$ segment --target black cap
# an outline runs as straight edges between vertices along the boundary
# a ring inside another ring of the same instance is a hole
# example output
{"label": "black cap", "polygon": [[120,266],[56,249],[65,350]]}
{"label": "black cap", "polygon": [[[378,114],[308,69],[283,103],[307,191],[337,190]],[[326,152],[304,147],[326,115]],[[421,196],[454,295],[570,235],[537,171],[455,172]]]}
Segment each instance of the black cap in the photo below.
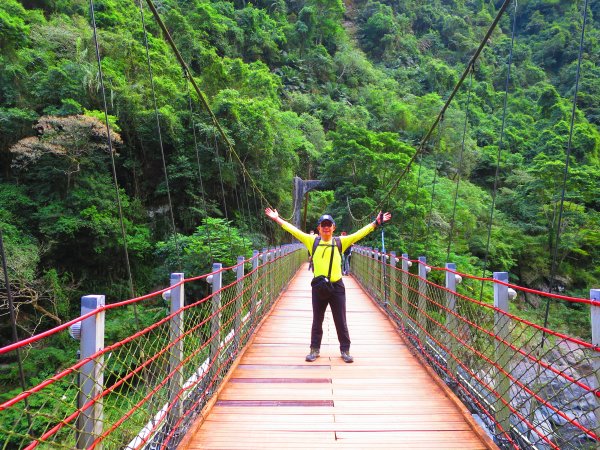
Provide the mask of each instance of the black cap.
{"label": "black cap", "polygon": [[325,214],[320,217],[317,223],[317,225],[319,225],[324,221],[330,221],[334,226],[335,224],[335,222],[332,216],[327,214]]}

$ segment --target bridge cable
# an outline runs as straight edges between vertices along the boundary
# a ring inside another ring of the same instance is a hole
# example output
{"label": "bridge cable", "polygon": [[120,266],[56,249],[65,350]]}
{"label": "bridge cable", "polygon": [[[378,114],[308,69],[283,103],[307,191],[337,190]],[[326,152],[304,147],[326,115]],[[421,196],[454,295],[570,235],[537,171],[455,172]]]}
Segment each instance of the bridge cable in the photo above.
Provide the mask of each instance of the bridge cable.
{"label": "bridge cable", "polygon": [[[558,251],[560,240],[562,222],[565,198],[566,194],[566,185],[568,177],[570,158],[572,147],[572,141],[574,130],[574,124],[577,106],[582,57],[586,25],[587,21],[588,0],[585,0],[583,14],[583,18],[579,44],[578,59],[575,81],[574,93],[571,113],[569,135],[565,160],[565,165],[563,173],[562,188],[558,219],[556,229],[556,235],[552,252],[552,260],[550,278],[549,292],[551,293],[552,291],[559,265],[557,262]],[[542,335],[541,348],[543,348],[546,335],[545,330],[548,324],[549,308],[550,301],[547,297],[544,318],[544,331]]]}
{"label": "bridge cable", "polygon": [[419,154],[419,167],[417,181],[417,185],[415,193],[413,197],[413,201],[412,202],[414,207],[414,211],[412,217],[411,237],[411,241],[410,252],[412,253],[414,248],[415,238],[416,214],[418,199],[421,180],[422,166],[423,168],[422,154]]}
{"label": "bridge cable", "polygon": [[[249,230],[250,228],[250,217],[251,213],[248,207],[248,217],[246,217],[246,213],[245,206],[243,202],[240,198],[241,196],[238,189],[238,177],[234,174],[233,180],[234,184],[234,194],[237,205],[238,211],[240,211],[243,220],[242,221]],[[251,253],[252,249],[251,244],[248,239],[243,239],[244,246]],[[230,163],[232,167],[235,167],[231,153],[228,153]]]}
{"label": "bridge cable", "polygon": [[145,21],[143,4],[143,0],[139,0],[139,6],[143,33],[147,64],[154,108],[157,134],[158,138],[162,164],[165,179],[171,224],[173,236],[175,243],[179,266],[181,271],[182,260],[181,262],[181,250],[176,228],[175,223],[172,201],[170,191],[169,178],[167,168],[161,129],[161,124],[159,112],[157,104],[155,85],[149,50],[148,36]]}
{"label": "bridge cable", "polygon": [[[98,72],[103,103],[105,124],[107,133],[107,144],[110,154],[113,179],[115,187],[117,207],[118,207],[119,219],[124,249],[124,253],[128,278],[130,294],[132,298],[135,297],[135,294],[131,269],[128,252],[127,239],[119,190],[114,153],[108,115],[108,109],[99,47],[97,28],[96,24],[93,0],[89,0],[95,50],[98,67]],[[134,313],[137,323],[139,320],[136,307],[134,307]]]}
{"label": "bridge cable", "polygon": [[224,187],[223,177],[222,174],[221,159],[219,151],[219,146],[217,136],[213,129],[214,147],[214,153],[218,168],[221,191],[222,198],[223,202],[224,213],[226,221],[226,225],[229,242],[230,257],[235,261],[235,256],[233,253],[233,246],[232,242],[230,221],[228,212],[227,203]]}
{"label": "bridge cable", "polygon": [[384,202],[397,188],[400,182],[409,171],[411,166],[414,162],[419,154],[424,150],[426,144],[438,123],[441,119],[461,86],[475,63],[497,25],[511,1],[512,0],[505,0],[498,12],[494,20],[488,29],[484,37],[481,41],[479,46],[469,61],[465,70],[461,76],[455,87],[428,131],[419,144],[419,146],[401,173],[396,181],[377,206],[376,211],[380,210]]}
{"label": "bridge cable", "polygon": [[[485,273],[487,269],[489,254],[489,250],[491,239],[491,234],[493,222],[498,185],[499,173],[502,149],[504,144],[504,139],[507,111],[507,104],[512,62],[513,53],[516,30],[517,2],[515,1],[514,6],[511,36],[511,44],[509,50],[507,65],[507,72],[505,82],[505,86],[503,102],[503,107],[502,120],[498,146],[493,189],[492,192],[492,199],[490,207],[490,212],[487,233],[487,238],[485,254],[483,262],[482,278],[485,278]],[[482,279],[480,293],[480,302],[483,296],[484,281]]]}
{"label": "bridge cable", "polygon": [[[205,216],[208,217],[208,208],[205,196],[205,192],[202,174],[202,168],[201,164],[198,140],[196,130],[196,126],[194,118],[194,113],[191,95],[189,88],[189,76],[184,72],[186,83],[186,91],[190,113],[190,120],[192,131],[198,171],[198,175],[200,186],[200,192]],[[204,230],[206,234],[206,237],[209,249],[211,268],[214,261],[214,255],[212,247],[212,240],[210,234],[210,228],[206,222],[205,223]]]}
{"label": "bridge cable", "polygon": [[146,0],[147,3],[157,23],[163,32],[165,38],[172,49],[178,61],[187,75],[192,86],[196,92],[201,103],[210,117],[218,133],[226,144],[228,151],[234,155],[239,163],[242,169],[247,175],[251,182],[253,187],[268,206],[270,203],[266,198],[261,190],[256,183],[233,146],[209,105],[203,92],[201,91],[194,78],[191,71],[183,58],[171,36],[166,26],[162,20],[152,0]]}
{"label": "bridge cable", "polygon": [[[2,269],[4,273],[4,280],[6,287],[7,297],[11,322],[11,326],[13,341],[15,343],[19,342],[17,326],[17,319],[11,290],[9,280],[6,255],[5,254],[2,228],[0,228],[0,254],[2,261]],[[23,392],[26,392],[26,386],[20,347],[16,348],[19,375],[20,384]],[[30,411],[28,399],[27,397],[24,398],[24,402],[28,425],[28,434],[30,434],[32,428],[33,422]]]}
{"label": "bridge cable", "polygon": [[454,195],[452,211],[452,216],[450,222],[450,228],[448,236],[448,241],[446,261],[449,261],[455,222],[457,201],[463,162],[463,156],[465,147],[466,137],[470,107],[473,79],[473,67],[471,66],[469,86],[467,96],[467,101],[465,111],[465,116],[460,153],[459,154],[459,161],[456,179],[456,185]]}
{"label": "bridge cable", "polygon": [[426,232],[425,244],[425,248],[428,248],[428,245],[430,233],[431,223],[433,212],[433,207],[438,173],[439,171],[437,158],[440,155],[441,139],[443,133],[444,121],[444,117],[442,117],[439,123],[437,139],[437,157],[434,153],[434,175],[432,183],[432,191],[427,223]]}

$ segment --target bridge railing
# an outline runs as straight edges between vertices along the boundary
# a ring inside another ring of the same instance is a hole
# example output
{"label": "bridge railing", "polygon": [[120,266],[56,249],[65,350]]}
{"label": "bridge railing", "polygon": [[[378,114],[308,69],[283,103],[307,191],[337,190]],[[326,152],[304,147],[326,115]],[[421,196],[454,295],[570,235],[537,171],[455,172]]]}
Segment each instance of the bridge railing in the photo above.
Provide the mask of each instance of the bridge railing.
{"label": "bridge railing", "polygon": [[[408,255],[383,254],[375,249],[359,247],[352,252],[351,271],[362,285],[396,323],[413,351],[429,364],[465,404],[501,448],[570,449],[598,449],[600,430],[600,290],[591,290],[590,299],[572,298],[528,289],[508,283],[508,273],[496,272],[492,278],[481,278],[458,272],[455,265],[448,263],[444,268],[428,266],[424,257],[409,261]],[[572,307],[590,309],[590,340],[572,336],[548,324],[556,321],[531,318],[517,309],[514,299],[517,295],[545,305],[546,301],[568,304]]]}
{"label": "bridge railing", "polygon": [[[299,267],[306,259],[305,248],[295,244],[255,252],[250,259],[239,258],[236,266],[224,268],[216,263],[211,273],[188,279],[181,273],[171,274],[170,286],[142,297],[106,305],[102,294],[82,297],[82,315],[56,328],[0,349],[3,370],[9,367],[16,374],[20,367],[25,384],[24,388],[0,388],[0,449],[65,448],[97,448],[112,449],[175,448],[220,385],[239,352]],[[44,373],[33,373],[32,360],[45,361]],[[80,341],[69,338],[67,332]]]}

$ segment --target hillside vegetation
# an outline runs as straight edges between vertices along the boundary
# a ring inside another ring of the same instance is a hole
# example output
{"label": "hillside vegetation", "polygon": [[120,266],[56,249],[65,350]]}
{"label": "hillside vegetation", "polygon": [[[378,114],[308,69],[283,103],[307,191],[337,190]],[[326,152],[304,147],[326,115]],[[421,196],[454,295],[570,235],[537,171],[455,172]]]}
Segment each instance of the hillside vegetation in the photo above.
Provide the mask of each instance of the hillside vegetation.
{"label": "hillside vegetation", "polygon": [[[325,210],[338,218],[338,231],[349,231],[368,221],[380,203],[395,216],[386,233],[386,247],[415,257],[425,254],[432,265],[456,262],[460,271],[480,274],[484,266],[495,271],[510,271],[513,282],[547,291],[555,264],[555,291],[585,297],[600,281],[600,3],[592,2],[588,12],[572,138],[570,134],[582,22],[582,1],[518,1],[514,31],[511,5],[429,141],[408,172],[399,179],[492,22],[502,2],[478,0],[386,1],[297,0],[242,1],[156,0],[157,9],[236,153],[230,153],[143,1],[145,33],[137,0],[95,0],[95,15],[112,142],[112,155],[107,143],[102,89],[88,0],[2,0],[0,7],[0,219],[22,336],[77,316],[81,294],[106,293],[108,302],[130,297],[121,230],[125,230],[134,287],[137,293],[165,284],[170,270],[195,275],[209,271],[213,260],[233,265],[236,256],[289,239],[265,220],[262,210],[269,203],[288,217],[292,214],[292,177],[323,180],[328,190],[310,193],[307,227]],[[586,308],[560,310],[553,320],[569,320],[574,333],[588,334]],[[2,320],[0,346],[12,340],[8,320]],[[8,317],[4,279],[0,281],[1,316]],[[123,216],[121,224],[113,178],[113,158]],[[566,152],[570,148],[569,170],[563,197]],[[530,298],[532,311],[543,307]]]}

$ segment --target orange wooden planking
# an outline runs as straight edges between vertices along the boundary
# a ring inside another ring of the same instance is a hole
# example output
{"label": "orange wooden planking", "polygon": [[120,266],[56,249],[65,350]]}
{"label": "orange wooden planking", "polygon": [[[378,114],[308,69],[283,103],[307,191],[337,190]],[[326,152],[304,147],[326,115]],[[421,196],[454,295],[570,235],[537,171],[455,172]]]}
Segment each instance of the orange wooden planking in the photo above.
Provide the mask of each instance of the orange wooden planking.
{"label": "orange wooden planking", "polygon": [[309,286],[310,274],[301,270],[284,293],[235,367],[230,382],[221,390],[218,400],[199,427],[195,435],[186,440],[187,449],[312,448],[437,448],[489,448],[462,415],[461,411],[412,355],[390,322],[352,279],[346,278],[348,321],[355,364],[345,364],[339,356],[339,346],[330,310],[326,314],[320,358],[313,364],[304,361],[309,345],[312,316]]}

